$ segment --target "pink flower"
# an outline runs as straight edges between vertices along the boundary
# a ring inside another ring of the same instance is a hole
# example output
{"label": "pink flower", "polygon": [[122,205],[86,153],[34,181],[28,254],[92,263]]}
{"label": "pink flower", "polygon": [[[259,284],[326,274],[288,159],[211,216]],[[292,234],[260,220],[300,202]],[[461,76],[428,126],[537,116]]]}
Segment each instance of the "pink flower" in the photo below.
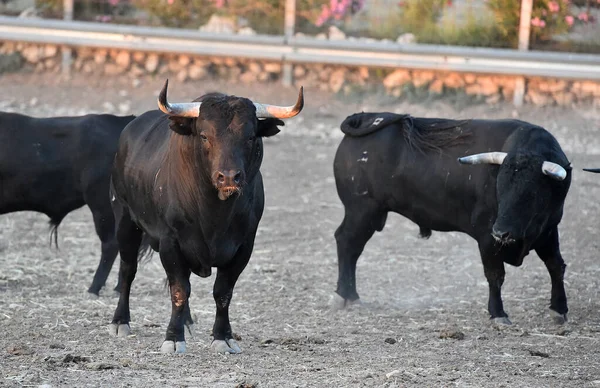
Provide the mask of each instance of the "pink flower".
{"label": "pink flower", "polygon": [[584,22],[587,22],[589,19],[588,14],[584,12],[582,12],[578,15],[578,19]]}
{"label": "pink flower", "polygon": [[572,26],[574,22],[574,17],[570,15],[566,16],[565,19],[566,23],[570,26]]}
{"label": "pink flower", "polygon": [[94,19],[100,22],[110,22],[112,19],[113,18],[109,15],[99,15]]}
{"label": "pink flower", "polygon": [[555,13],[559,11],[560,9],[560,8],[559,4],[555,1],[550,1],[548,4],[548,8],[550,11],[551,12]]}
{"label": "pink flower", "polygon": [[540,19],[539,17],[536,17],[531,20],[531,23],[533,26],[542,28],[545,27],[546,23],[545,21]]}
{"label": "pink flower", "polygon": [[116,6],[119,2],[121,0],[109,0],[109,4],[112,6]]}

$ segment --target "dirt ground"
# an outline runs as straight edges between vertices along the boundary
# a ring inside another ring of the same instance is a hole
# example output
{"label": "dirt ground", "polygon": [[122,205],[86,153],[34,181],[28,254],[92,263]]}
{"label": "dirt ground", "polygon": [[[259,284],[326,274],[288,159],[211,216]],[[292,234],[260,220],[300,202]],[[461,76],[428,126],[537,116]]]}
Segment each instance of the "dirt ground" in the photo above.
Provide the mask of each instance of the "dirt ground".
{"label": "dirt ground", "polygon": [[[241,338],[242,355],[221,355],[210,353],[210,334],[215,313],[211,292],[214,278],[192,278],[191,311],[196,320],[196,336],[188,339],[186,355],[164,355],[159,352],[170,315],[170,304],[158,256],[140,267],[132,291],[132,336],[123,340],[109,337],[107,328],[117,303],[111,288],[116,284],[117,264],[99,300],[88,299],[86,292],[98,263],[100,248],[87,207],[69,214],[59,229],[59,250],[49,248],[47,217],[29,211],[0,216],[0,386],[139,387],[234,387],[240,383],[261,387],[600,387],[600,234],[598,222],[600,214],[600,176],[579,170],[583,167],[600,167],[600,110],[589,107],[515,109],[509,105],[472,105],[446,101],[396,102],[378,95],[346,98],[307,89],[305,110],[299,117],[288,120],[280,135],[265,141],[264,174],[266,206],[251,260],[236,286],[230,312],[232,328]],[[386,228],[371,239],[358,263],[357,282],[363,304],[343,311],[332,311],[329,306],[337,282],[337,261],[333,234],[344,214],[335,189],[331,162],[341,135],[339,124],[348,114],[363,110],[385,110],[432,117],[469,118],[518,117],[544,126],[556,136],[575,166],[574,177],[561,226],[562,252],[567,263],[566,286],[570,309],[568,325],[554,326],[549,315],[550,279],[542,263],[532,251],[521,268],[508,267],[503,292],[505,307],[514,325],[499,330],[490,324],[487,311],[487,287],[475,241],[463,234],[435,232],[429,240],[418,239],[418,227],[397,214],[389,216]],[[68,82],[47,75],[16,74],[0,76],[0,110],[44,116],[110,111],[139,114],[156,106],[156,95],[165,80],[147,78],[133,85],[131,80],[76,77]],[[296,91],[276,84],[255,86],[210,82],[171,83],[170,100],[189,100],[205,92],[219,90],[272,103],[288,104],[295,101]]]}

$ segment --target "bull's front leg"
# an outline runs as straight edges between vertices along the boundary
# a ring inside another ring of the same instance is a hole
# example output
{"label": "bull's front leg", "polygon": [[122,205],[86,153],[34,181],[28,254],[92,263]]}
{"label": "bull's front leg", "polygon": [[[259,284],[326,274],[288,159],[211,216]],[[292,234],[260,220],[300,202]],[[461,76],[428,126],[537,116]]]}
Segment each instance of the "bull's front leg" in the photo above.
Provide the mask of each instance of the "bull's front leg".
{"label": "bull's front leg", "polygon": [[176,240],[172,238],[168,237],[161,239],[159,252],[162,264],[167,274],[169,285],[171,298],[172,308],[171,318],[167,330],[165,339],[161,347],[161,352],[166,353],[184,353],[186,350],[185,335],[184,328],[186,323],[191,323],[191,316],[189,308],[189,299],[191,288],[189,278],[191,273],[187,265],[184,260]]}
{"label": "bull's front leg", "polygon": [[557,227],[554,227],[547,239],[538,244],[535,250],[544,263],[550,275],[551,281],[551,293],[550,308],[554,315],[554,322],[558,324],[564,324],[567,320],[567,315],[568,309],[567,302],[567,298],[564,286],[564,276],[566,265],[559,250],[559,235]]}
{"label": "bull's front leg", "polygon": [[508,325],[512,324],[503,308],[503,303],[501,295],[501,290],[505,277],[505,271],[503,259],[498,253],[499,249],[494,243],[491,237],[485,241],[479,243],[479,247],[481,255],[485,275],[488,282],[489,290],[488,310],[491,318],[495,323]]}
{"label": "bull's front leg", "polygon": [[343,221],[334,234],[337,244],[338,266],[338,279],[336,292],[337,296],[334,296],[333,309],[341,309],[356,303],[360,302],[356,287],[356,268],[357,262],[364,249],[365,246],[376,230],[381,230],[385,223],[386,217],[386,213],[380,210],[377,203],[369,200],[358,201],[345,206],[345,215]]}
{"label": "bull's front leg", "polygon": [[217,274],[213,290],[213,295],[216,306],[216,316],[213,328],[213,341],[210,348],[219,353],[228,353],[233,354],[242,352],[233,335],[229,319],[229,307],[232,297],[235,284],[237,280],[249,261],[254,243],[250,242],[240,248],[230,263],[226,266],[218,267]]}

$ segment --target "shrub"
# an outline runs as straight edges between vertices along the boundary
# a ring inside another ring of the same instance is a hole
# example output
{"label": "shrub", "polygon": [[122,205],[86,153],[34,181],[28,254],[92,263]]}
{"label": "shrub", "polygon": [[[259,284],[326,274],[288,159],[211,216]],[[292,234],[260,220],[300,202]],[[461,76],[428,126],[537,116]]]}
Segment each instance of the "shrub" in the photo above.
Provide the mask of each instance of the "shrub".
{"label": "shrub", "polygon": [[[75,20],[93,20],[100,15],[122,15],[130,10],[130,5],[128,0],[112,0],[100,2],[89,0],[75,0],[74,5],[73,16]],[[35,7],[42,16],[46,18],[63,18],[63,0],[35,0]]]}
{"label": "shrub", "polygon": [[408,0],[401,3],[401,16],[398,24],[403,27],[401,32],[409,32],[414,34],[419,43],[442,44],[473,46],[482,46],[486,47],[499,45],[499,34],[494,24],[480,15],[476,15],[472,9],[468,8],[465,21],[458,22],[455,17],[446,18],[440,23],[440,19],[444,11],[451,3],[444,0]]}
{"label": "shrub", "polygon": [[[249,25],[259,33],[283,34],[284,24],[285,0],[215,0],[221,14],[241,17],[247,20]],[[296,29],[308,33],[314,33],[327,25],[334,24],[348,17],[358,11],[363,6],[363,0],[296,0]]]}
{"label": "shrub", "polygon": [[445,0],[408,0],[400,2],[401,14],[399,23],[405,33],[411,33],[415,35],[418,42],[425,43],[436,43],[439,39],[439,34],[437,22],[442,13],[444,8]]}
{"label": "shrub", "polygon": [[[574,21],[569,9],[569,0],[534,0],[532,12],[530,43],[533,44],[550,41],[553,36],[567,32]],[[509,42],[511,47],[516,47],[518,43],[518,35],[520,19],[520,0],[488,0],[488,6],[493,12],[495,16],[495,23],[498,28],[501,38]]]}
{"label": "shrub", "polygon": [[161,25],[171,27],[184,27],[197,28],[207,22],[209,18],[215,11],[215,3],[211,0],[141,0],[132,0],[132,4],[137,8],[145,11],[150,15],[158,19]]}

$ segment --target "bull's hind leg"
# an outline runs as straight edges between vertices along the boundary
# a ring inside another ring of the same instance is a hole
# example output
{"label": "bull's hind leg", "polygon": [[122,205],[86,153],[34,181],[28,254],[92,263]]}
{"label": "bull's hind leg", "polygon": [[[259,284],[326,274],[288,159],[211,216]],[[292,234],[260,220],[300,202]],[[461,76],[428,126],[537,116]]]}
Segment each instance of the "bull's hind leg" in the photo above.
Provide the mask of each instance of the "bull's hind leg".
{"label": "bull's hind leg", "polygon": [[189,279],[190,275],[190,271],[186,265],[176,240],[172,238],[169,237],[161,239],[159,251],[162,264],[167,274],[169,284],[172,306],[171,318],[167,330],[165,339],[161,347],[161,352],[166,353],[183,353],[186,351],[185,332],[184,332],[186,321],[191,320],[191,316],[189,308],[189,299],[191,288]]}
{"label": "bull's hind leg", "polygon": [[338,264],[338,278],[334,308],[343,308],[350,304],[355,303],[359,301],[359,296],[356,289],[356,265],[359,257],[363,251],[366,244],[373,235],[376,230],[381,231],[384,227],[387,216],[387,212],[383,211],[376,202],[368,200],[364,200],[357,203],[345,206],[345,215],[341,224],[335,232],[335,236],[337,244]]}
{"label": "bull's hind leg", "polygon": [[491,318],[496,324],[505,324],[509,325],[512,324],[504,310],[501,295],[501,290],[505,277],[505,271],[504,264],[502,257],[499,253],[500,248],[494,244],[494,239],[490,236],[486,236],[479,243],[479,247],[485,275],[488,282],[489,290],[488,310]]}
{"label": "bull's hind leg", "polygon": [[[94,276],[92,283],[88,290],[89,294],[99,295],[100,290],[104,287],[118,253],[119,249],[115,232],[115,222],[113,213],[109,202],[108,197],[101,204],[97,204],[96,201],[86,199],[92,212],[96,232],[101,242],[101,256],[99,264]],[[119,291],[121,285],[119,280],[115,291]],[[94,195],[98,196],[98,192]]]}
{"label": "bull's hind leg", "polygon": [[117,238],[121,260],[119,272],[119,277],[122,284],[120,292],[119,301],[110,326],[110,332],[113,336],[126,337],[130,332],[129,321],[130,323],[130,316],[129,299],[131,286],[137,272],[138,260],[138,253],[142,239],[142,232],[132,220],[128,210],[116,212],[120,214],[117,232]]}
{"label": "bull's hind leg", "polygon": [[550,275],[551,281],[551,295],[550,308],[554,315],[554,321],[558,324],[564,324],[567,320],[567,314],[568,310],[567,303],[567,298],[564,286],[564,275],[566,267],[559,248],[559,234],[556,226],[545,241],[541,242],[535,250],[544,263]]}

